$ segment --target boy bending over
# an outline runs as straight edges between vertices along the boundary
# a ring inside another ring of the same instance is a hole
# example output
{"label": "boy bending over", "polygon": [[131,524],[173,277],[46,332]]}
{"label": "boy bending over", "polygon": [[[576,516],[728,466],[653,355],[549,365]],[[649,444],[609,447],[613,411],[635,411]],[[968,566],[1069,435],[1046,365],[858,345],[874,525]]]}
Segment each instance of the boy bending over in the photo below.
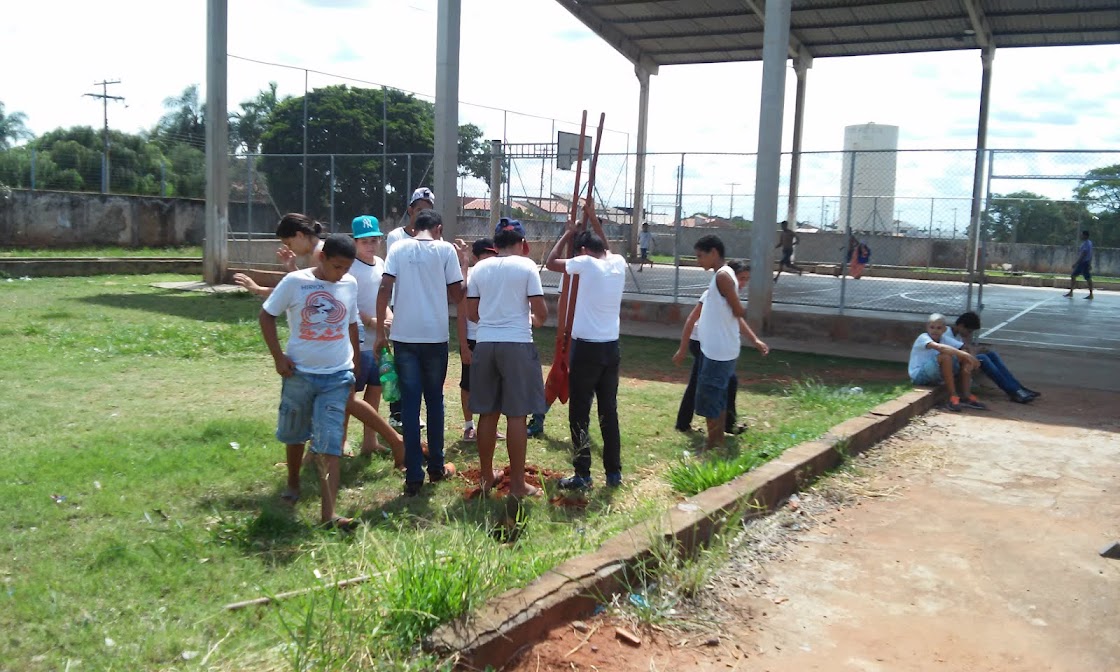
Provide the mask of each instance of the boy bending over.
{"label": "boy bending over", "polygon": [[[981,365],[975,357],[961,349],[961,343],[945,337],[947,327],[944,315],[934,313],[929,316],[926,325],[926,331],[915,340],[911,350],[908,369],[911,380],[915,385],[936,386],[945,383],[949,396],[948,409],[957,413],[964,407],[981,410],[988,410],[971,392],[971,373]],[[959,373],[959,392],[965,395],[963,402],[956,385],[956,377]]]}

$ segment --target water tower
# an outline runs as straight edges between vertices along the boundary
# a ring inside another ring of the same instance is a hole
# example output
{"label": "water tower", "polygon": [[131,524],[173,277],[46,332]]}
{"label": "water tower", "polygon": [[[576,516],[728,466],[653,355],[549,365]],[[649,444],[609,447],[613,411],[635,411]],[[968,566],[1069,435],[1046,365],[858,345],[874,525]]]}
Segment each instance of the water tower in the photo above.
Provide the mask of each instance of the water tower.
{"label": "water tower", "polygon": [[[896,183],[897,157],[899,126],[869,123],[845,127],[844,147],[838,227],[844,231],[848,222],[849,190],[851,186],[851,229],[857,232],[888,233],[893,232],[894,202]],[[854,152],[854,180],[852,173]]]}

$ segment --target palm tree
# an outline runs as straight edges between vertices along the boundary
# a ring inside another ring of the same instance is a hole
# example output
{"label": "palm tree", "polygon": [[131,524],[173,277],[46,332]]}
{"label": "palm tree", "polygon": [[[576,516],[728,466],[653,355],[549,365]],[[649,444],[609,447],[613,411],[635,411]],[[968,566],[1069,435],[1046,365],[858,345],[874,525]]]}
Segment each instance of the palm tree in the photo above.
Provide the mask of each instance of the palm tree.
{"label": "palm tree", "polygon": [[205,105],[201,103],[198,84],[192,84],[184,89],[180,96],[172,96],[164,99],[163,104],[166,112],[160,119],[156,127],[156,134],[163,137],[169,143],[180,142],[200,147],[205,146]]}
{"label": "palm tree", "polygon": [[30,139],[34,136],[26,127],[26,115],[21,112],[14,112],[10,114],[5,114],[4,109],[4,104],[0,101],[0,150],[8,150],[14,143],[24,139]]}
{"label": "palm tree", "polygon": [[245,152],[252,154],[259,153],[266,122],[279,101],[277,94],[277,82],[270,82],[267,90],[261,90],[254,99],[240,103],[241,111],[230,113],[230,124],[231,144],[244,147]]}

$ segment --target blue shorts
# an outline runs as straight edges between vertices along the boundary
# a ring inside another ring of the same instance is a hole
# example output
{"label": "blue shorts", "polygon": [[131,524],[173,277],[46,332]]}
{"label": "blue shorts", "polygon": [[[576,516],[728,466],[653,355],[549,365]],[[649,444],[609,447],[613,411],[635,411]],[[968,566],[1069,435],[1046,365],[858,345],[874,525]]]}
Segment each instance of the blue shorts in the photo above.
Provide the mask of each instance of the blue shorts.
{"label": "blue shorts", "polygon": [[340,457],[342,450],[342,440],[346,405],[352,392],[354,380],[353,371],[345,370],[329,374],[311,374],[298,371],[291,376],[283,379],[282,391],[277,424],[276,437],[280,442],[290,445],[301,444],[312,439],[312,452]]}
{"label": "blue shorts", "polygon": [[1081,261],[1074,266],[1071,277],[1075,278],[1078,276],[1083,276],[1086,281],[1091,280],[1091,267],[1090,262],[1085,261]]}
{"label": "blue shorts", "polygon": [[[936,358],[925,363],[915,376],[911,379],[915,385],[932,386],[940,385],[944,382],[939,363]],[[954,374],[958,373],[960,369],[959,361],[954,357],[952,362]]]}
{"label": "blue shorts", "polygon": [[362,350],[360,353],[360,365],[361,369],[355,381],[355,392],[362,392],[365,387],[381,387],[379,372],[378,363],[372,350]]}
{"label": "blue shorts", "polygon": [[730,380],[734,374],[737,360],[722,361],[709,359],[701,353],[695,400],[695,413],[708,419],[717,418],[726,411],[727,393]]}

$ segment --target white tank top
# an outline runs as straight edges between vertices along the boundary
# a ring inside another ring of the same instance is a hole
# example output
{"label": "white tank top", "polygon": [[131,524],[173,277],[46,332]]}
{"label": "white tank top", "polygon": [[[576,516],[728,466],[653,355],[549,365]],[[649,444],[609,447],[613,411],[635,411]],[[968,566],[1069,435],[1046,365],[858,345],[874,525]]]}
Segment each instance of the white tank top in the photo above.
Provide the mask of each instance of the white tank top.
{"label": "white tank top", "polygon": [[718,361],[728,361],[737,359],[740,347],[738,320],[733,314],[727,301],[717,287],[717,279],[720,274],[725,274],[736,284],[735,273],[726,265],[715,271],[707,291],[707,300],[704,304],[698,327],[701,350],[705,357]]}

